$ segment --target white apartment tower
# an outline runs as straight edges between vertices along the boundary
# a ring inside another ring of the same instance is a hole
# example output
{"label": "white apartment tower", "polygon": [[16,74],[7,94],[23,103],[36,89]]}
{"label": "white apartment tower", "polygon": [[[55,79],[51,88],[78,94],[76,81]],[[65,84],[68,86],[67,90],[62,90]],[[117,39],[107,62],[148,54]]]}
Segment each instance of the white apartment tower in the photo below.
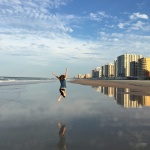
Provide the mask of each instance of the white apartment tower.
{"label": "white apartment tower", "polygon": [[108,63],[110,64],[105,65],[105,76],[108,77],[113,77],[114,75],[114,64]]}
{"label": "white apartment tower", "polygon": [[131,76],[130,70],[130,66],[131,62],[137,62],[138,60],[138,59],[142,58],[142,55],[129,54],[127,53],[122,55],[121,55],[117,57],[117,68],[118,76]]}
{"label": "white apartment tower", "polygon": [[102,75],[102,71],[101,67],[97,67],[93,70],[92,71],[92,77],[95,78],[100,78]]}

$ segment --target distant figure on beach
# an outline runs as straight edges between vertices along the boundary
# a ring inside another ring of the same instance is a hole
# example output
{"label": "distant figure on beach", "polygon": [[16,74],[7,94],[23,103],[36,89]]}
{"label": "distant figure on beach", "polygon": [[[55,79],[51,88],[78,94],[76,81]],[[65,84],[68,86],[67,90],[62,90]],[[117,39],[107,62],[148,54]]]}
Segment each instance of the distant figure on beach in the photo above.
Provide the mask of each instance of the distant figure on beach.
{"label": "distant figure on beach", "polygon": [[60,130],[59,131],[59,135],[60,139],[58,144],[58,148],[61,150],[66,150],[66,142],[65,144],[66,136],[66,129],[65,125],[61,125],[61,123],[58,123],[58,126]]}
{"label": "distant figure on beach", "polygon": [[60,82],[60,89],[59,90],[61,95],[59,96],[58,101],[59,103],[62,97],[64,97],[65,99],[66,95],[66,79],[68,75],[68,68],[66,68],[66,70],[65,75],[60,75],[59,77],[54,73],[52,71],[52,73]]}

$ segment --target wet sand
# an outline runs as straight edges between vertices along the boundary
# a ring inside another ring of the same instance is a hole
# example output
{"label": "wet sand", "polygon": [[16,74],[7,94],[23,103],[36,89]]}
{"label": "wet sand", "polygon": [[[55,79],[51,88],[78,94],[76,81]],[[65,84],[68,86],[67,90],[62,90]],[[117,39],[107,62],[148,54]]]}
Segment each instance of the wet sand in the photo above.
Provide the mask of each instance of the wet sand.
{"label": "wet sand", "polygon": [[135,92],[139,95],[150,95],[150,81],[148,80],[106,80],[90,79],[75,79],[71,81],[70,82],[72,83],[84,85],[95,86],[112,87],[119,88],[128,88],[132,90],[133,90],[135,91],[131,93],[134,93]]}
{"label": "wet sand", "polygon": [[[0,150],[56,150],[65,148],[68,150],[108,150],[112,149],[117,150],[150,150],[150,109],[149,104],[150,96],[146,97],[122,96],[122,93],[117,93],[115,97],[109,97],[106,89],[106,93],[97,92],[90,87],[82,86],[78,84],[71,83],[67,83],[67,96],[58,103],[57,100],[59,96],[59,82],[56,80],[49,83],[28,84],[4,86],[0,86]],[[65,136],[59,136],[59,124],[64,125],[66,129]],[[116,81],[109,81],[109,84],[114,82]],[[88,81],[84,80],[84,82],[88,83]]]}

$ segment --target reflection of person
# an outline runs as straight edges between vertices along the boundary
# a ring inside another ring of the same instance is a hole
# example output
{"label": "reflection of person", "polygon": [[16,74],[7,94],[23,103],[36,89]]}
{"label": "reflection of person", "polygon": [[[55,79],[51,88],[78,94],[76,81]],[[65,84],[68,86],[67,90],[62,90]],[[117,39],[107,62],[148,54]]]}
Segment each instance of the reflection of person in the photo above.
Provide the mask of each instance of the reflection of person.
{"label": "reflection of person", "polygon": [[66,129],[65,125],[60,125],[62,124],[58,123],[58,127],[60,128],[59,133],[60,141],[59,139],[58,148],[61,150],[66,150],[66,146],[65,142],[66,138]]}
{"label": "reflection of person", "polygon": [[58,101],[59,103],[62,97],[64,97],[65,99],[66,95],[66,79],[68,75],[68,70],[66,67],[66,71],[65,75],[60,75],[59,77],[54,73],[52,71],[52,73],[55,77],[59,79],[60,83],[60,89],[59,90],[61,95],[59,96]]}

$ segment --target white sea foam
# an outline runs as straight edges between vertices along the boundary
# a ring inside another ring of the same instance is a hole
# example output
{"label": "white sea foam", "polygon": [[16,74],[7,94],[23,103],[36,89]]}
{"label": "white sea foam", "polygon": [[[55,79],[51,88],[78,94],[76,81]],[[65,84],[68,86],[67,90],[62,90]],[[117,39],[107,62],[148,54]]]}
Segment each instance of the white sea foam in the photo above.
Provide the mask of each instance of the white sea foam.
{"label": "white sea foam", "polygon": [[25,78],[21,78],[17,79],[19,78],[16,79],[11,77],[12,78],[2,78],[4,77],[0,78],[0,86],[9,85],[15,85],[30,84],[39,83],[46,82],[50,82],[53,80],[49,79],[41,79],[43,78],[39,79],[41,78],[38,79],[34,78],[36,79],[32,78],[34,79],[29,78],[28,80],[28,78],[24,79]]}

